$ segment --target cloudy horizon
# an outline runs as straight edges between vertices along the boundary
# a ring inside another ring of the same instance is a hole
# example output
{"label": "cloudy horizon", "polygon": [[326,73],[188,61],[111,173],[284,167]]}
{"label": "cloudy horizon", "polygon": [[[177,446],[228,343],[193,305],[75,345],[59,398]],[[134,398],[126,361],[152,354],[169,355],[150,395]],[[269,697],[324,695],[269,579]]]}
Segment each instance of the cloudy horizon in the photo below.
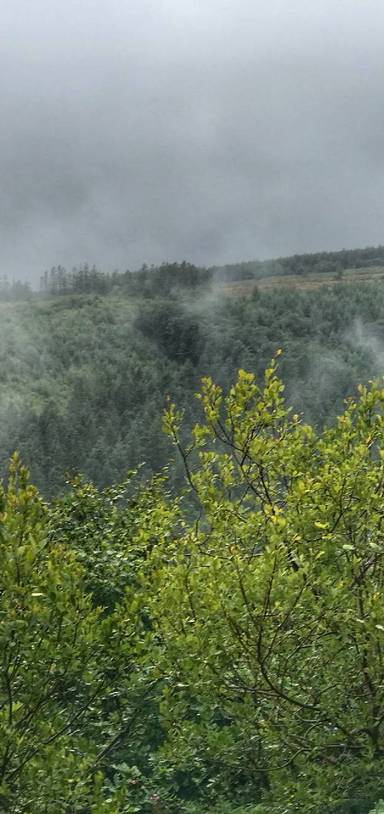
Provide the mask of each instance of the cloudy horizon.
{"label": "cloudy horizon", "polygon": [[384,7],[380,0],[312,0],[230,0],[111,0],[108,6],[100,0],[44,0],[5,2],[0,22],[2,119],[0,134],[0,211],[2,258],[0,273],[36,281],[43,270],[59,263],[69,267],[88,261],[105,270],[135,268],[142,264],[183,259],[205,265],[383,243],[384,170],[383,145],[384,110],[381,101],[384,73]]}

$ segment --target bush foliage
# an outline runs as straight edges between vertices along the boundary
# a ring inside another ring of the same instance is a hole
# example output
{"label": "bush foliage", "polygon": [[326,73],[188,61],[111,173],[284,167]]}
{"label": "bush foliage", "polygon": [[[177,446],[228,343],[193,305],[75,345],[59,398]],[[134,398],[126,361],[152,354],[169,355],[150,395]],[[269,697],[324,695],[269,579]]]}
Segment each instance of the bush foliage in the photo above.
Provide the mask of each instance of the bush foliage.
{"label": "bush foliage", "polygon": [[368,813],[384,795],[384,558],[383,540],[384,504],[384,390],[377,384],[362,388],[331,427],[318,432],[286,408],[275,359],[261,382],[243,370],[227,393],[206,377],[199,395],[201,418],[187,438],[182,431],[182,412],[171,403],[164,417],[164,427],[182,460],[187,484],[177,497],[167,493],[167,472],[143,485],[131,472],[122,485],[101,490],[77,477],[65,496],[48,505],[29,482],[26,471],[14,456],[0,494],[1,622],[0,713],[0,810],[14,814],[152,814],[195,814]]}

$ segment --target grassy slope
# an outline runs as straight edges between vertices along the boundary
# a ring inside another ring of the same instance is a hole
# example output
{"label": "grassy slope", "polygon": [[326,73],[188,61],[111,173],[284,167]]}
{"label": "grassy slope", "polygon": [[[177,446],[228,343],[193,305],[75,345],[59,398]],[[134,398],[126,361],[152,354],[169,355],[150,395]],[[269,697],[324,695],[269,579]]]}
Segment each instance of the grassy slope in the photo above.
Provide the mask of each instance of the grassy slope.
{"label": "grassy slope", "polygon": [[259,290],[279,289],[284,288],[304,290],[314,290],[323,286],[336,285],[341,283],[372,282],[376,282],[384,279],[384,267],[378,266],[367,268],[356,268],[346,269],[341,276],[330,273],[299,275],[270,275],[256,281],[252,279],[235,282],[226,283],[223,287],[224,293],[230,296],[251,296],[256,284]]}

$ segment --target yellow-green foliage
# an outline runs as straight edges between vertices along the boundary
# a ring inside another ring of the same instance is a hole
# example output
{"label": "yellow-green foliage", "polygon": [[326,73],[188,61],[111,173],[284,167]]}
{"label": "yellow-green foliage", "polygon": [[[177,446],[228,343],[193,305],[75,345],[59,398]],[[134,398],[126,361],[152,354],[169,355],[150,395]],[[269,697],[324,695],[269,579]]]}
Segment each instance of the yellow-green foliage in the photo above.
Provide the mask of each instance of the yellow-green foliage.
{"label": "yellow-green foliage", "polygon": [[384,742],[384,389],[376,384],[363,388],[332,427],[318,433],[286,409],[274,359],[261,383],[242,369],[228,394],[206,377],[200,397],[203,415],[184,444],[181,412],[170,404],[163,423],[184,463],[189,494],[176,501],[166,495],[162,478],[140,489],[128,483],[101,492],[77,478],[67,496],[50,507],[43,503],[17,459],[13,460],[0,497],[1,616],[0,731],[1,808],[6,812],[36,814],[128,814],[289,813],[367,814],[384,793]]}
{"label": "yellow-green foliage", "polygon": [[[274,811],[336,810],[350,798],[361,799],[361,808],[375,797],[384,766],[384,539],[383,389],[376,385],[360,388],[360,401],[351,401],[335,426],[319,435],[286,411],[274,365],[266,372],[264,387],[259,388],[253,376],[240,370],[237,382],[226,398],[210,380],[204,381],[202,398],[206,423],[195,427],[186,458],[189,479],[203,511],[199,521],[174,547],[170,564],[158,548],[154,553],[158,566],[157,591],[153,600],[164,640],[164,670],[174,677],[165,695],[168,720],[183,718],[189,723],[176,730],[178,760],[193,737],[200,750],[211,750],[216,718],[223,721],[213,748],[230,748],[232,730],[243,745],[242,761],[248,775],[257,775]],[[166,422],[175,443],[179,443],[177,423],[169,410]]]}

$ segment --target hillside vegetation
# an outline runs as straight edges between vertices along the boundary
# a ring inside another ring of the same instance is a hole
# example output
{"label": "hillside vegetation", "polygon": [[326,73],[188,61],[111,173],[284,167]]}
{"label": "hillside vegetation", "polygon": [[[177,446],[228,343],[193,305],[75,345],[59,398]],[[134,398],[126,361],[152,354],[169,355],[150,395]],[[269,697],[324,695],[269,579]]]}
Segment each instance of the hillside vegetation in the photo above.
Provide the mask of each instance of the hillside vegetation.
{"label": "hillside vegetation", "polygon": [[315,255],[213,269],[199,269],[185,263],[108,276],[87,266],[69,273],[59,267],[44,275],[39,293],[22,284],[3,282],[0,309],[0,458],[0,813],[19,814],[382,814],[384,796],[384,307],[383,248]]}
{"label": "hillside vegetation", "polygon": [[[277,347],[284,348],[281,369],[290,403],[318,427],[331,420],[342,407],[344,398],[354,393],[357,382],[365,382],[381,373],[384,331],[384,282],[374,263],[381,259],[382,249],[360,251],[354,262],[367,263],[357,271],[347,271],[355,253],[347,252],[334,255],[310,255],[299,258],[206,270],[186,264],[165,266],[133,273],[106,275],[87,267],[67,274],[60,266],[44,277],[42,292],[33,295],[25,286],[3,287],[3,301],[0,305],[0,451],[2,468],[13,451],[18,448],[35,481],[46,495],[56,494],[64,488],[65,472],[82,472],[100,487],[124,476],[126,470],[144,463],[143,474],[154,473],[167,463],[172,450],[160,432],[160,416],[168,395],[186,410],[187,426],[191,427],[196,418],[197,404],[194,397],[203,375],[212,375],[222,386],[228,386],[239,367],[261,374]],[[173,472],[173,479],[180,480],[180,465]]]}

